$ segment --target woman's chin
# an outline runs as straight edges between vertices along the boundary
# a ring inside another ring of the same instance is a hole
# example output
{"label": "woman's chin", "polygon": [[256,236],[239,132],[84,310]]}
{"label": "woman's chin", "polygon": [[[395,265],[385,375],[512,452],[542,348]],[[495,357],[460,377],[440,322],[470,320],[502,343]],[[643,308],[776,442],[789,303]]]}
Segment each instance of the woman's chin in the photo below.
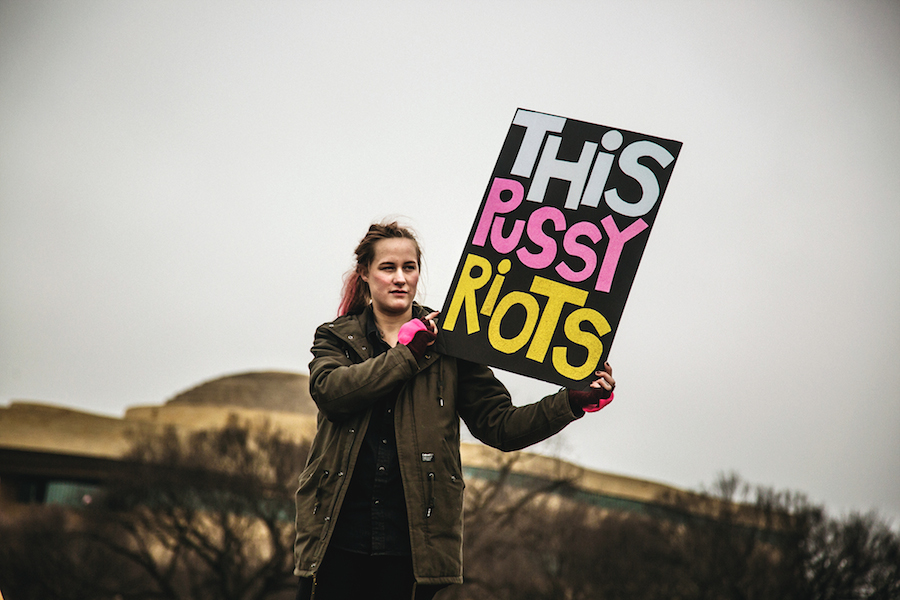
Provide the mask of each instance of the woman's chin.
{"label": "woman's chin", "polygon": [[394,315],[401,315],[411,310],[412,304],[412,300],[408,298],[396,298],[382,305],[376,305],[377,309],[384,313]]}

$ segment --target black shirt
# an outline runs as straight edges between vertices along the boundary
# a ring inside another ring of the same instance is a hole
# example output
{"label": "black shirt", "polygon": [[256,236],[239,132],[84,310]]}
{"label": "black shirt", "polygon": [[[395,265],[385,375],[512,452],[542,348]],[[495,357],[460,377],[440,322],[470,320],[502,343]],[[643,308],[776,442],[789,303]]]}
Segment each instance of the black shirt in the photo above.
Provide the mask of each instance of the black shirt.
{"label": "black shirt", "polygon": [[[409,528],[398,457],[394,425],[394,406],[398,389],[388,397],[380,399],[373,405],[370,419],[347,492],[338,517],[331,544],[342,550],[369,555],[411,555],[409,536]],[[377,329],[371,308],[367,308],[368,319],[367,338],[376,356],[390,349]]]}

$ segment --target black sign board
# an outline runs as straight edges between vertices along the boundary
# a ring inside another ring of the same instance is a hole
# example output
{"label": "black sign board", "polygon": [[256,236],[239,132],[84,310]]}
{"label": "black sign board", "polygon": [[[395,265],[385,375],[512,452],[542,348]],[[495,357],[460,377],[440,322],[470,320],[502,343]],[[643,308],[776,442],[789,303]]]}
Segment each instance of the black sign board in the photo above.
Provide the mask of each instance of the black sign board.
{"label": "black sign board", "polygon": [[594,379],[593,372],[606,360],[642,255],[682,143],[519,108],[514,117],[474,223],[442,311],[441,326],[444,353],[576,389],[583,389]]}

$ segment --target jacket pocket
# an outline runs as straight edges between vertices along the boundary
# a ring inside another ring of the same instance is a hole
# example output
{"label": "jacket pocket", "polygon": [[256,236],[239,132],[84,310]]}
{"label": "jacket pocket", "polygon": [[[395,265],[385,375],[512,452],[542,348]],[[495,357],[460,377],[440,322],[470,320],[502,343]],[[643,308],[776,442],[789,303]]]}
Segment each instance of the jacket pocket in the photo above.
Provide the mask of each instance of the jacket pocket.
{"label": "jacket pocket", "polygon": [[427,473],[425,484],[425,516],[427,520],[437,516],[443,522],[461,518],[465,485],[462,477],[454,474],[440,474],[433,471]]}
{"label": "jacket pocket", "polygon": [[295,500],[297,515],[310,514],[315,503],[315,485],[314,476],[317,470],[316,467],[311,465],[306,468],[299,478],[299,486],[295,496]]}
{"label": "jacket pocket", "polygon": [[323,469],[320,474],[315,492],[315,501],[313,509],[313,514],[317,513],[321,505],[325,487],[330,473],[328,469]]}

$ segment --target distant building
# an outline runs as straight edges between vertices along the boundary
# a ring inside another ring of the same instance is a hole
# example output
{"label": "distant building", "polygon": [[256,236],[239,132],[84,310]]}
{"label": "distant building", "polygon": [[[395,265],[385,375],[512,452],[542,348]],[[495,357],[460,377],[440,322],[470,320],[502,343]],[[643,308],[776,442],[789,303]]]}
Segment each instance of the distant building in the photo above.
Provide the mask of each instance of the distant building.
{"label": "distant building", "polygon": [[[128,450],[135,435],[159,432],[170,426],[184,432],[222,428],[232,415],[251,425],[268,423],[294,440],[312,439],[316,426],[316,408],[308,392],[308,375],[277,372],[254,372],[223,377],[204,383],[176,396],[160,406],[145,406],[128,409],[123,418],[113,418],[41,403],[14,401],[7,407],[0,407],[0,511],[9,512],[21,505],[39,503],[75,506],[91,502]],[[461,447],[464,473],[469,480],[490,480],[498,476],[500,465],[508,464],[512,472],[507,480],[511,485],[526,488],[538,487],[564,478],[567,483],[555,492],[572,500],[602,509],[675,516],[674,497],[686,493],[665,485],[591,470],[557,459],[523,452],[515,453],[513,458],[481,444],[465,443]]]}

